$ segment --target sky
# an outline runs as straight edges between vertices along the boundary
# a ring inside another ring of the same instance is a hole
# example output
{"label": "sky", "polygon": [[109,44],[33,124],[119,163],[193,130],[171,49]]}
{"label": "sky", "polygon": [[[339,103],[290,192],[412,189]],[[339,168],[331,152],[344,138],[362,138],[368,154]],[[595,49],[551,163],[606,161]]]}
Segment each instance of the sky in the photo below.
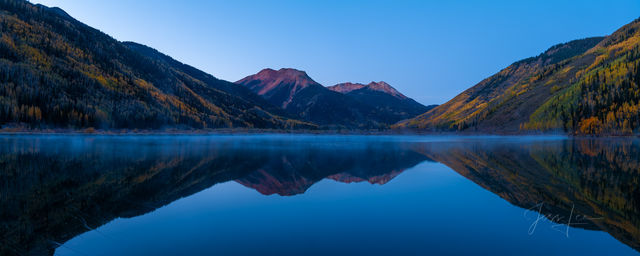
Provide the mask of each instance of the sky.
{"label": "sky", "polygon": [[184,63],[191,65],[215,76],[233,82],[266,68],[294,68],[306,71],[314,80],[326,86],[344,82],[386,81],[404,94],[424,104],[442,104],[461,92],[518,60],[537,55],[553,45],[587,37],[607,35],[640,16],[640,0],[587,0],[481,1],[467,0],[435,1],[325,0],[321,1],[291,0],[219,0],[108,0],[32,0],[31,2],[60,7],[76,19],[102,31],[121,41],[133,41],[150,46]]}

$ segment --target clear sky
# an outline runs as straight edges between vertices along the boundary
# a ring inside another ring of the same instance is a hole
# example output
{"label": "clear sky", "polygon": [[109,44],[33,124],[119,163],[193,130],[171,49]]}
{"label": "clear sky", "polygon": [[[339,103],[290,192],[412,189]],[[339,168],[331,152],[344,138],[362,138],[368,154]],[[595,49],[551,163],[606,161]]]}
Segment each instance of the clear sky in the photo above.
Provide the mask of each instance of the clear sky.
{"label": "clear sky", "polygon": [[34,0],[31,2],[60,7],[77,19],[122,41],[133,41],[150,46],[179,60],[226,80],[235,81],[266,68],[292,67],[306,71],[316,81],[327,86],[346,81],[367,83],[371,81],[386,81],[408,96],[424,104],[440,104],[517,60],[536,55],[555,44],[585,37],[607,35],[640,16],[640,0],[609,0],[461,1],[430,1],[324,0],[320,1],[292,0],[206,0]]}

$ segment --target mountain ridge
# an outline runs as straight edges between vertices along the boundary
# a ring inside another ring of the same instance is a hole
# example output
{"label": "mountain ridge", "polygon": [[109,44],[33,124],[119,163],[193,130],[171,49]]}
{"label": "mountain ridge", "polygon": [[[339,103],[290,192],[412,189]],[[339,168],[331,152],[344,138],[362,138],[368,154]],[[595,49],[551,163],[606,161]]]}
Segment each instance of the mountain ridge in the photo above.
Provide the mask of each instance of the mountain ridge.
{"label": "mountain ridge", "polygon": [[[584,41],[578,40],[554,46],[538,56],[525,59],[516,62],[458,95],[451,100],[413,119],[402,122],[396,125],[397,128],[412,128],[434,130],[448,130],[461,131],[468,130],[470,126],[474,127],[471,131],[489,132],[497,129],[509,132],[517,132],[519,126],[506,128],[502,126],[524,114],[520,112],[512,112],[512,116],[504,120],[493,122],[487,125],[478,127],[476,117],[493,113],[496,108],[501,108],[500,104],[509,96],[522,93],[517,86],[526,83],[533,73],[544,72],[544,68],[549,65],[553,65],[560,61],[574,57],[578,54],[586,51],[600,42],[601,38],[594,38]],[[564,58],[557,60],[556,55],[547,56],[547,53],[564,53],[557,50],[563,47],[567,49],[573,54],[562,54]],[[529,96],[534,97],[544,96],[541,94]]]}
{"label": "mountain ridge", "polygon": [[245,89],[226,81],[221,80],[176,61],[165,55],[149,55],[152,51],[120,42],[101,32],[74,19],[61,9],[46,7],[19,0],[1,0],[0,5],[0,88],[0,125],[25,124],[32,128],[47,128],[158,129],[169,127],[194,129],[209,128],[273,128],[277,129],[312,128],[316,126],[268,112],[276,108],[257,97],[251,97]]}
{"label": "mountain ridge", "polygon": [[339,90],[339,86],[325,87],[308,76],[306,72],[290,68],[284,68],[277,70],[266,68],[253,75],[248,76],[235,83],[246,87],[255,93],[261,96],[274,105],[280,106],[291,115],[297,116],[302,120],[315,123],[327,127],[341,127],[363,129],[385,129],[390,125],[398,121],[415,116],[429,109],[428,108],[408,98],[389,85],[383,82],[360,86],[353,90]]}
{"label": "mountain ridge", "polygon": [[349,82],[337,84],[332,86],[327,87],[328,89],[345,94],[349,93],[356,90],[366,89],[374,91],[378,91],[383,92],[400,99],[407,99],[408,97],[404,95],[387,83],[383,81],[377,82],[373,81],[368,84],[354,83]]}
{"label": "mountain ridge", "polygon": [[559,132],[577,135],[629,135],[640,132],[640,124],[637,92],[640,81],[640,47],[639,21],[635,20],[605,37],[595,37],[576,40],[553,46],[538,56],[520,60],[463,92],[447,102],[413,119],[400,122],[392,128],[427,131],[454,131],[492,133],[522,133]]}
{"label": "mountain ridge", "polygon": [[404,95],[384,81],[363,84],[348,82],[326,87],[315,81],[304,71],[288,68],[278,70],[266,69],[233,83],[219,79],[141,44],[119,41],[73,18],[63,10],[21,0],[1,0],[0,8],[0,127],[26,126],[32,129],[70,128],[127,129],[206,129],[229,128],[270,129],[340,129],[383,130],[389,129],[429,132],[524,133],[564,133],[572,135],[631,135],[640,133],[640,29],[640,18],[603,37],[591,37],[554,45],[539,55],[515,62],[439,106],[425,106]]}

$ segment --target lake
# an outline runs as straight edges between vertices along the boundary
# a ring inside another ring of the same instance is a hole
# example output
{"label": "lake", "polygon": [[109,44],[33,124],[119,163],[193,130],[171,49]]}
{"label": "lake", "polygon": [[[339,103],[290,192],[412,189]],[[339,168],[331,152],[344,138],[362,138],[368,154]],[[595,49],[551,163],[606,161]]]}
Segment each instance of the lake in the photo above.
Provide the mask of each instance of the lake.
{"label": "lake", "polygon": [[0,255],[362,255],[639,255],[640,246],[640,140],[632,138],[573,138],[546,136],[525,137],[274,135],[155,136],[7,135],[0,138]]}

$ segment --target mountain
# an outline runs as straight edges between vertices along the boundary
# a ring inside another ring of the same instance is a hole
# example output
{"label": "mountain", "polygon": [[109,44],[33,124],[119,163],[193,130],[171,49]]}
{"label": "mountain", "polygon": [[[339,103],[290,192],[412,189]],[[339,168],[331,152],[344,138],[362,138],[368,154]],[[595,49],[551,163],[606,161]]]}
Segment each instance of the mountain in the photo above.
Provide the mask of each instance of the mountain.
{"label": "mountain", "polygon": [[248,76],[235,83],[245,86],[274,105],[282,107],[288,113],[304,120],[328,127],[367,128],[384,128],[401,120],[415,116],[427,110],[427,108],[401,94],[391,87],[382,83],[353,90],[348,92],[336,91],[336,87],[326,88],[312,79],[303,71],[288,68],[284,68],[279,70],[265,69],[254,75]]}
{"label": "mountain", "polygon": [[[560,67],[560,63],[583,53],[600,42],[603,38],[591,38],[569,42],[565,44],[554,46],[539,56],[519,61],[513,64],[458,95],[451,100],[413,119],[399,124],[404,127],[435,130],[468,130],[485,132],[498,130],[503,131],[518,131],[520,124],[528,120],[528,116],[550,96],[551,92],[544,84],[540,86],[534,86],[529,82],[533,76],[544,72],[552,72]],[[573,73],[576,69],[567,69]]]}
{"label": "mountain", "polygon": [[265,69],[254,75],[249,76],[235,83],[237,84],[241,84],[263,97],[273,104],[284,109],[293,101],[294,96],[304,89],[309,88],[318,88],[323,86],[312,80],[305,72],[293,69],[282,69],[277,71],[272,69]]}
{"label": "mountain", "polygon": [[328,87],[330,90],[345,94],[357,100],[366,104],[370,107],[375,109],[377,113],[387,113],[387,115],[391,116],[390,121],[394,120],[398,121],[414,117],[426,112],[437,106],[435,105],[425,106],[404,95],[385,82],[381,81],[379,82],[372,82],[366,85],[357,83],[343,83]]}
{"label": "mountain", "polygon": [[259,128],[312,128],[313,125],[288,118],[285,113],[243,87],[224,81],[184,64],[143,45],[120,42],[103,33],[72,18],[61,9],[42,6],[19,0],[1,0],[0,5],[0,114],[0,124],[22,123],[34,128],[143,128],[154,129],[166,127],[205,128],[236,127]]}
{"label": "mountain", "polygon": [[636,20],[606,37],[596,37],[573,41],[555,46],[538,56],[519,61],[465,91],[446,103],[411,120],[404,121],[394,126],[398,128],[436,131],[440,130],[449,131],[505,132],[512,133],[539,131],[551,131],[575,134],[626,134],[637,133],[640,126],[639,104],[640,64],[640,21]]}
{"label": "mountain", "polygon": [[265,69],[254,75],[248,76],[235,83],[244,86],[263,97],[272,104],[281,107],[290,114],[299,116],[301,119],[325,126],[337,126],[353,128],[372,128],[380,125],[374,123],[372,109],[361,103],[344,95],[327,89],[309,77],[305,72],[288,68],[279,70]]}
{"label": "mountain", "polygon": [[407,97],[399,92],[394,88],[385,82],[384,81],[376,82],[372,82],[366,85],[358,83],[350,83],[350,82],[338,84],[333,86],[328,87],[328,89],[345,94],[355,91],[361,90],[366,91],[374,91],[383,93],[391,96],[398,99],[407,99]]}

